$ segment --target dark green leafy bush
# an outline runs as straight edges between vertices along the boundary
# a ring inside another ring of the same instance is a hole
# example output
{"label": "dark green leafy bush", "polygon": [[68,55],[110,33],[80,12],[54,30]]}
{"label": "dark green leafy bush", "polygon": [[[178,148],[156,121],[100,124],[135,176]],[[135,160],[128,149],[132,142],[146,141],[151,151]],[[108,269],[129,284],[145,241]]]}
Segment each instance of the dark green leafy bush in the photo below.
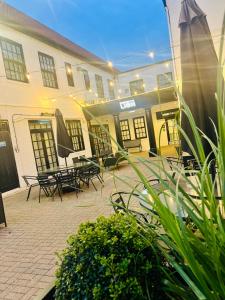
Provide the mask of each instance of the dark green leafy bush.
{"label": "dark green leafy bush", "polygon": [[116,214],[109,218],[101,217],[94,223],[89,222],[81,225],[78,234],[71,236],[68,241],[69,246],[60,256],[61,263],[57,272],[56,291],[56,299],[60,300],[79,299],[92,300],[90,299],[107,300],[111,299],[130,300],[135,299],[139,300],[150,299],[168,299],[163,290],[163,279],[165,275],[162,270],[161,265],[165,269],[168,267],[165,261],[156,251],[156,247],[154,237],[140,228],[138,224],[132,217]]}

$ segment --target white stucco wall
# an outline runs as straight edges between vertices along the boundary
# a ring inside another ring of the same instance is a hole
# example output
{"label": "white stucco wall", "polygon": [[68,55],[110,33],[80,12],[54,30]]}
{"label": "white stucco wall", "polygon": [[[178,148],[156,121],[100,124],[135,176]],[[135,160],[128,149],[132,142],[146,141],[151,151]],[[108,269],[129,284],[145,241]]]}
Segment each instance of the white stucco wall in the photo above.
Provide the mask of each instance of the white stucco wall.
{"label": "white stucco wall", "polygon": [[157,75],[166,73],[171,72],[173,72],[173,67],[172,60],[168,60],[166,61],[165,61],[149,65],[131,70],[129,70],[126,72],[120,73],[118,76],[118,91],[120,91],[121,92],[117,94],[121,96],[121,97],[125,97],[130,96],[130,91],[129,82],[140,79],[143,79],[145,92],[152,91],[156,88],[157,88]]}
{"label": "white stucco wall", "polygon": [[[175,73],[178,85],[181,86],[181,78],[180,55],[180,30],[178,25],[179,21],[182,0],[166,0],[169,26],[171,40],[171,44],[173,52],[173,56],[175,64]],[[225,10],[225,0],[196,0],[196,1],[200,8],[204,11],[207,16],[207,19],[213,40],[214,44],[217,54],[219,53],[219,49],[221,36],[222,23]],[[225,47],[223,55],[225,59]],[[225,67],[224,69],[224,76],[225,74]]]}
{"label": "white stucco wall", "polygon": [[[62,112],[64,119],[77,119],[81,120],[82,127],[85,145],[85,151],[77,152],[70,155],[69,164],[73,157],[85,154],[87,156],[91,155],[90,144],[88,134],[87,124],[80,106],[76,101],[94,99],[96,91],[95,74],[101,75],[103,80],[105,96],[109,98],[108,91],[108,84],[107,79],[113,79],[113,75],[103,70],[88,64],[76,58],[31,37],[0,24],[0,37],[7,38],[22,45],[24,54],[27,71],[30,76],[29,83],[18,82],[6,79],[1,49],[0,53],[0,119],[5,119],[9,121],[10,128],[18,172],[21,185],[25,185],[21,179],[21,175],[31,175],[36,174],[36,168],[29,129],[28,124],[28,120],[51,119],[52,121],[55,139],[56,141],[56,129],[55,118],[50,117],[40,117],[40,113],[54,113],[55,109],[59,108]],[[38,50],[53,57],[54,59],[59,89],[55,89],[43,87],[42,77],[40,67],[38,55]],[[89,71],[92,92],[85,91],[84,84],[82,75],[77,69],[78,65]],[[67,81],[65,69],[65,61],[71,64],[74,77],[75,87],[69,87]],[[15,121],[15,132],[13,127],[12,116]],[[59,165],[65,162],[59,158]],[[75,100],[71,97],[68,95],[73,95]],[[24,116],[17,115],[22,113]],[[16,135],[18,146],[16,144]]]}

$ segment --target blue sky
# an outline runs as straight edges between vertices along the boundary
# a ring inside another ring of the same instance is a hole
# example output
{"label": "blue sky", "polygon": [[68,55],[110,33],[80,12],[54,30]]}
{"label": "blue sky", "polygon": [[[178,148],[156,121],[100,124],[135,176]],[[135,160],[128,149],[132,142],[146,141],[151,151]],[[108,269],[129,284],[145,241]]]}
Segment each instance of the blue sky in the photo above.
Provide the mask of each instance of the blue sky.
{"label": "blue sky", "polygon": [[[7,0],[6,2],[33,17],[78,44],[106,60],[112,61],[114,65],[123,70],[150,63],[166,59],[170,56],[168,30],[167,22],[162,0]],[[155,56],[154,60],[147,56],[148,51],[155,51]]]}

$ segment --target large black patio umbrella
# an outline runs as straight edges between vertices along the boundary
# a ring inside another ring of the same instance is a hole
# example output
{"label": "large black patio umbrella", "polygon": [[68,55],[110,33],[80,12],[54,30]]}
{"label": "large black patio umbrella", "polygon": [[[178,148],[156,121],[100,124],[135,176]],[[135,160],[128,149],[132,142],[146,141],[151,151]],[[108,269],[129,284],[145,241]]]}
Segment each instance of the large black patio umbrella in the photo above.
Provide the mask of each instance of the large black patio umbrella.
{"label": "large black patio umbrella", "polygon": [[67,161],[66,159],[69,155],[69,154],[73,152],[73,146],[71,138],[68,133],[63,119],[63,116],[59,109],[56,109],[55,114],[57,126],[57,145],[58,155],[63,158],[65,158],[66,165],[67,165]]}
{"label": "large black patio umbrella", "polygon": [[[210,139],[216,142],[216,137],[214,128],[210,119],[214,122],[217,128],[217,105],[215,97],[217,76],[218,61],[205,13],[200,9],[195,0],[183,0],[182,3],[180,18],[179,22],[180,30],[181,61],[182,79],[182,94],[193,115],[197,125]],[[190,125],[190,124],[185,115],[182,115],[182,127],[192,142],[195,147],[194,139]],[[212,151],[208,143],[203,139],[204,150],[207,156]],[[190,153],[190,150],[184,138],[182,141],[182,150]]]}

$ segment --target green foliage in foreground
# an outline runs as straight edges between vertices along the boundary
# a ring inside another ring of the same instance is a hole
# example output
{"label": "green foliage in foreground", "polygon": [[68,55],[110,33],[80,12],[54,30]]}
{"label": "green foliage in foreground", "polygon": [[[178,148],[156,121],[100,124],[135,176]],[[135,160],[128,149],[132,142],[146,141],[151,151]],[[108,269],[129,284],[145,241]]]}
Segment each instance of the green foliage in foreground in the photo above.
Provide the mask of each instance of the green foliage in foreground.
{"label": "green foliage in foreground", "polygon": [[[158,218],[166,234],[158,234],[158,239],[166,245],[166,249],[161,248],[163,254],[181,276],[182,281],[178,279],[175,284],[168,280],[168,286],[173,293],[185,300],[225,300],[225,92],[224,79],[222,73],[225,67],[222,58],[224,54],[225,18],[224,18],[218,68],[217,89],[216,97],[210,101],[217,101],[218,127],[214,129],[217,136],[217,140],[216,144],[197,128],[194,118],[179,91],[176,92],[179,95],[182,112],[187,116],[195,139],[191,140],[182,129],[178,126],[181,136],[185,138],[192,152],[199,169],[196,175],[199,185],[193,184],[185,169],[181,167],[173,167],[177,175],[173,178],[166,165],[166,160],[158,156],[158,160],[162,162],[161,166],[153,161],[139,159],[139,164],[134,164],[128,156],[127,159],[132,166],[140,180],[146,188],[150,197],[146,196],[145,201],[150,205],[152,205],[159,216]],[[162,204],[161,198],[167,199],[171,202],[175,202],[188,218],[190,222],[188,226],[181,214],[176,214],[171,210],[169,206]],[[160,193],[149,183],[147,178],[143,172],[144,167],[151,174],[158,178],[161,184],[161,191]],[[207,140],[211,147],[211,153],[207,156],[204,151],[203,140]],[[216,165],[216,181],[210,172],[212,164]],[[198,199],[187,192],[185,185],[191,187]],[[191,293],[187,294],[186,290],[188,285]],[[218,200],[217,196],[218,191],[220,196]],[[137,194],[139,190],[133,189]],[[149,224],[143,224],[145,228]],[[150,214],[152,211],[145,210]]]}
{"label": "green foliage in foreground", "polygon": [[100,217],[95,223],[89,222],[81,225],[78,233],[70,237],[68,241],[69,246],[60,256],[61,260],[61,264],[57,272],[56,293],[56,299],[60,300],[79,299],[85,299],[89,300],[93,299],[106,300],[112,299],[125,300],[160,299],[164,300],[168,299],[163,290],[163,283],[162,281],[165,276],[161,268],[163,266],[164,270],[169,271],[165,259],[161,256],[157,255],[154,249],[155,243],[154,237],[148,234],[146,240],[146,232],[140,228],[138,224],[134,218],[120,214],[116,214],[109,218]]}

